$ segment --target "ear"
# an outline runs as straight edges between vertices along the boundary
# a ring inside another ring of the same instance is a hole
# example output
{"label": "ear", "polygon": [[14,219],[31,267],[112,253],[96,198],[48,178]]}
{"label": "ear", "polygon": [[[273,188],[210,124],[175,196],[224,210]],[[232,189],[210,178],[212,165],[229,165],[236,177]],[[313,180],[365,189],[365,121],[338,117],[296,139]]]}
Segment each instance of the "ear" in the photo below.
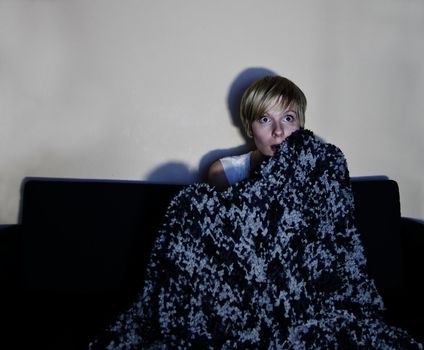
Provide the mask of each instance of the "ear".
{"label": "ear", "polygon": [[253,137],[252,125],[250,125],[248,129],[249,130],[245,130],[246,132],[246,136],[247,134],[248,138],[252,139]]}

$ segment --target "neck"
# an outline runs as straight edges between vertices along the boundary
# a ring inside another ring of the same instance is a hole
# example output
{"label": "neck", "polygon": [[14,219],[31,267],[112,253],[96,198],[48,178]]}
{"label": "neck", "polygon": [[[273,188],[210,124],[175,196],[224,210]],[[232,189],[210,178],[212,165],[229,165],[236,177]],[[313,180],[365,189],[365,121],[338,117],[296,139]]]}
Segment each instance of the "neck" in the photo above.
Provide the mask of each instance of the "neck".
{"label": "neck", "polygon": [[250,158],[250,170],[251,172],[255,170],[259,165],[266,157],[259,151],[256,149],[253,151],[252,152]]}

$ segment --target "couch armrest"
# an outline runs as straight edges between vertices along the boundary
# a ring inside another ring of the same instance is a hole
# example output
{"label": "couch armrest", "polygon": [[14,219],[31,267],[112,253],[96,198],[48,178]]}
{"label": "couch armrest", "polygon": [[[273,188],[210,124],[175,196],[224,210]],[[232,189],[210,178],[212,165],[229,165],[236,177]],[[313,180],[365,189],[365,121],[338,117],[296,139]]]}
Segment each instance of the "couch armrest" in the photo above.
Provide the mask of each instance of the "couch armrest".
{"label": "couch armrest", "polygon": [[419,341],[424,342],[424,321],[421,316],[424,312],[424,301],[422,297],[424,293],[424,288],[422,284],[422,277],[424,273],[424,223],[409,218],[401,217],[401,239],[403,254],[403,272],[405,284],[404,303],[404,312],[405,322],[410,333]]}
{"label": "couch armrest", "polygon": [[0,225],[0,311],[0,323],[2,326],[2,344],[7,344],[12,341],[14,341],[21,335],[15,329],[22,329],[16,325],[22,324],[20,317],[21,311],[19,307],[20,303],[19,298],[18,286],[19,260],[19,247],[22,229],[22,225]]}
{"label": "couch armrest", "polygon": [[424,223],[412,219],[401,217],[401,234],[403,255],[405,284],[408,294],[411,294],[415,296],[422,296],[424,291],[421,280],[424,269]]}
{"label": "couch armrest", "polygon": [[13,225],[0,225],[0,277],[1,293],[7,293],[15,291],[17,286],[16,284],[18,275],[19,249],[19,245],[21,237],[22,226],[18,224]]}

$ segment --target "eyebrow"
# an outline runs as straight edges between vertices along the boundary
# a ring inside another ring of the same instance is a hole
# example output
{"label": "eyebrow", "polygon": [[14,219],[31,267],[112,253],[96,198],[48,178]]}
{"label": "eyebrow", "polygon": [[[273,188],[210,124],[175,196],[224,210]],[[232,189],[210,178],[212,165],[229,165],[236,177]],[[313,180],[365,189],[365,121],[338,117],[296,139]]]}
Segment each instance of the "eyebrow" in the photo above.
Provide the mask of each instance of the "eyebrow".
{"label": "eyebrow", "polygon": [[296,110],[290,110],[292,109],[289,110],[285,113],[291,112],[296,114],[297,115],[298,114]]}
{"label": "eyebrow", "polygon": [[[298,112],[295,110],[290,109],[290,110],[285,111],[284,114],[291,113],[289,112],[296,114],[294,115],[298,116]],[[267,111],[260,117],[258,118],[261,118],[263,116],[270,116],[269,111]]]}

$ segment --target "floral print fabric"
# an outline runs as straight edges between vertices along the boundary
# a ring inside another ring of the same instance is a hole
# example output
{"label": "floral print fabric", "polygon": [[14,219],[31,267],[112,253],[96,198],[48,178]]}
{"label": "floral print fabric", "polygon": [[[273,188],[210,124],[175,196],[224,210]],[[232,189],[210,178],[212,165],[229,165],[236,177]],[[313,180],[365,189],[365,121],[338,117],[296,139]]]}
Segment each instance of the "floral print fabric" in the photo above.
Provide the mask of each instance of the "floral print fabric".
{"label": "floral print fabric", "polygon": [[266,160],[250,178],[230,187],[225,192],[218,192],[206,184],[195,184],[184,189],[171,202],[152,252],[143,289],[136,302],[109,327],[104,335],[91,344],[91,348],[124,349],[379,349],[422,349],[422,345],[417,343],[403,330],[387,325],[382,319],[383,303],[372,280],[366,274],[366,261],[358,232],[354,225],[353,211],[354,207],[348,170],[344,156],[337,147],[320,141],[311,131],[301,129],[286,139],[275,156]]}

